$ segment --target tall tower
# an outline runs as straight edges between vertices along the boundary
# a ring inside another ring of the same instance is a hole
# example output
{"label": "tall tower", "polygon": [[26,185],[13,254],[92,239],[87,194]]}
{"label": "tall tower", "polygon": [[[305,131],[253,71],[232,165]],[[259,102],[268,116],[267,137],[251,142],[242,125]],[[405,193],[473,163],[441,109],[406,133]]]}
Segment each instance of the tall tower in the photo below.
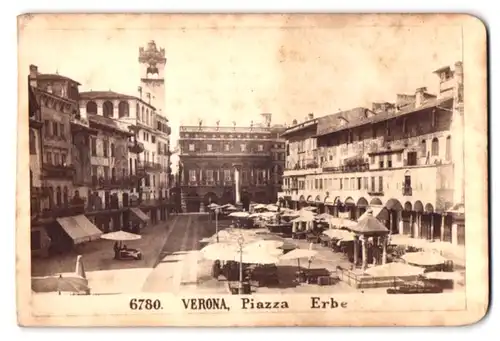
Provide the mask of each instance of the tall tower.
{"label": "tall tower", "polygon": [[148,41],[147,48],[141,47],[139,49],[139,56],[138,60],[141,66],[141,83],[142,89],[145,94],[150,93],[151,97],[151,104],[156,108],[158,113],[161,113],[164,117],[165,94],[164,71],[166,63],[165,50],[163,47],[158,49],[154,40]]}

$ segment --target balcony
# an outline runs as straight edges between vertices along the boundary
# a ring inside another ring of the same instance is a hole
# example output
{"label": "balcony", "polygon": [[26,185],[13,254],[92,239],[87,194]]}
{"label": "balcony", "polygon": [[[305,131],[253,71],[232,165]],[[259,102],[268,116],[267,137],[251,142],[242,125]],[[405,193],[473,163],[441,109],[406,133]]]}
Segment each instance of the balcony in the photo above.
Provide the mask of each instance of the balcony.
{"label": "balcony", "polygon": [[165,167],[161,165],[161,164],[149,161],[144,161],[137,164],[137,170],[141,169],[147,172],[154,171],[159,171],[163,169]]}
{"label": "balcony", "polygon": [[61,217],[66,217],[79,215],[85,213],[85,206],[83,203],[76,205],[68,205],[61,207],[57,207],[50,209],[45,209],[39,214],[37,218],[44,219],[56,218]]}
{"label": "balcony", "polygon": [[131,153],[139,154],[143,152],[144,150],[144,145],[142,142],[134,141],[128,141],[128,148]]}
{"label": "balcony", "polygon": [[92,184],[93,188],[100,189],[127,189],[135,186],[137,184],[132,177],[116,178],[107,178],[92,176]]}
{"label": "balcony", "polygon": [[412,196],[412,187],[407,186],[403,186],[402,189],[402,195],[405,196]]}
{"label": "balcony", "polygon": [[61,165],[43,164],[42,173],[42,177],[45,179],[73,179],[74,174],[75,170],[74,166],[70,165]]}

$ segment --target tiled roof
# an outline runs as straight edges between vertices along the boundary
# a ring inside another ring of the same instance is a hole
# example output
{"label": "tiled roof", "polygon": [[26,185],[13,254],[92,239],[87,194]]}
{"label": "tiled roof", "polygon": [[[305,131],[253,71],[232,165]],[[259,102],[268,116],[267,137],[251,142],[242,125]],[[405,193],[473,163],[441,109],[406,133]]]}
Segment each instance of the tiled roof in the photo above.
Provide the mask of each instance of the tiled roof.
{"label": "tiled roof", "polygon": [[[318,126],[318,132],[316,136],[321,136],[329,134],[335,132],[368,124],[372,124],[384,121],[392,118],[406,115],[415,112],[441,105],[451,104],[453,100],[453,97],[447,97],[439,99],[431,99],[423,103],[420,107],[416,108],[414,102],[404,107],[400,111],[394,112],[385,112],[374,115],[370,117],[365,118],[365,117],[351,121],[344,125],[339,125],[331,126],[320,131]],[[338,115],[337,113],[332,116]],[[355,110],[360,108],[356,108]]]}
{"label": "tiled roof", "polygon": [[93,114],[87,114],[90,123],[92,123],[107,127],[116,131],[119,132],[127,134],[132,134],[123,127],[119,125],[116,121],[110,118]]}
{"label": "tiled roof", "polygon": [[77,84],[77,85],[81,85],[80,83],[68,77],[57,74],[37,74],[36,78],[40,80],[63,80],[70,81]]}

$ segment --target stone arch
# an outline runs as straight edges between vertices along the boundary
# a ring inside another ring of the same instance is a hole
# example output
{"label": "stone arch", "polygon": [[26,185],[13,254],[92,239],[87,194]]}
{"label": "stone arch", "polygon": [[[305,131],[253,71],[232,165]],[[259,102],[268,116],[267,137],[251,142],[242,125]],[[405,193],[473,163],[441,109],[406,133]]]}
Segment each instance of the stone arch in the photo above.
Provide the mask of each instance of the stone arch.
{"label": "stone arch", "polygon": [[423,212],[424,210],[424,208],[422,202],[418,200],[414,204],[414,211],[417,212]]}
{"label": "stone arch", "polygon": [[322,202],[322,200],[320,196],[321,195],[318,195],[315,197],[315,201],[318,202]]}
{"label": "stone arch", "polygon": [[267,201],[267,196],[266,192],[262,191],[258,191],[260,192],[256,192],[254,196],[256,202],[261,203],[266,203]]}
{"label": "stone arch", "polygon": [[234,197],[232,189],[226,189],[222,194],[221,198],[220,203],[223,204],[233,203],[234,199]]}
{"label": "stone arch", "polygon": [[403,207],[399,201],[399,200],[392,198],[386,202],[385,206],[388,210],[399,211],[403,210]]}
{"label": "stone arch", "polygon": [[92,101],[88,101],[86,105],[86,110],[87,114],[93,114],[97,115],[98,109],[96,102]]}
{"label": "stone arch", "polygon": [[431,155],[434,156],[438,156],[439,154],[439,141],[437,137],[436,137],[432,139],[431,146]]}
{"label": "stone arch", "polygon": [[345,205],[355,205],[355,202],[353,198],[351,197],[347,197],[344,202]]}
{"label": "stone arch", "polygon": [[309,195],[306,200],[307,202],[311,202],[313,199],[312,195]]}
{"label": "stone arch", "polygon": [[367,200],[363,197],[361,197],[357,202],[356,206],[361,207],[367,207],[369,205]]}
{"label": "stone arch", "polygon": [[37,154],[36,141],[36,135],[34,129],[29,129],[29,147],[30,155],[35,155]]}
{"label": "stone arch", "polygon": [[58,186],[56,188],[56,204],[57,206],[61,206],[62,204],[62,193],[61,188],[62,187]]}
{"label": "stone arch", "polygon": [[434,212],[434,208],[432,204],[428,203],[425,206],[425,212],[429,213],[433,213]]}
{"label": "stone arch", "polygon": [[208,205],[212,203],[216,203],[217,204],[219,200],[217,194],[213,192],[209,192],[204,195],[204,200],[205,205]]}
{"label": "stone arch", "polygon": [[301,202],[306,201],[304,195],[302,195],[299,197],[299,201],[303,201]]}
{"label": "stone arch", "polygon": [[69,202],[69,193],[68,188],[69,187],[65,186],[63,188],[63,201],[64,205],[67,205]]}
{"label": "stone arch", "polygon": [[407,201],[408,202],[405,202],[404,206],[404,210],[406,211],[410,211],[412,210],[412,206],[411,202]]}
{"label": "stone arch", "polygon": [[373,198],[372,200],[371,198],[370,205],[383,205],[382,201],[378,198]]}
{"label": "stone arch", "polygon": [[113,116],[114,107],[112,102],[110,101],[105,101],[103,104],[103,116],[106,117],[112,118]]}
{"label": "stone arch", "polygon": [[130,116],[129,115],[129,103],[126,101],[120,101],[118,107],[119,118],[126,117]]}

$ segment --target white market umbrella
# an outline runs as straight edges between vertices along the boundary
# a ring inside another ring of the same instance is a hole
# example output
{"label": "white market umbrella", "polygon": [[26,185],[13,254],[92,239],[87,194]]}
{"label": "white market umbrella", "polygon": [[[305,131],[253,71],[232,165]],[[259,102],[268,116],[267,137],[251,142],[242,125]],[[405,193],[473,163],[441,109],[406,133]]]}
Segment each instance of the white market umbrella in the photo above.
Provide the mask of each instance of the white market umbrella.
{"label": "white market umbrella", "polygon": [[299,215],[301,214],[297,211],[289,211],[291,212],[286,212],[281,215],[281,217],[293,218],[301,216]]}
{"label": "white market umbrella", "polygon": [[233,212],[229,214],[230,217],[243,218],[247,218],[250,214],[247,212]]}
{"label": "white market umbrella", "polygon": [[281,254],[282,250],[278,249],[284,245],[284,241],[280,240],[259,240],[257,241],[252,242],[245,246],[244,251],[250,250],[267,252],[273,250],[278,250]]}
{"label": "white market umbrella", "polygon": [[201,249],[200,251],[204,258],[210,260],[220,260],[225,261],[232,260],[234,254],[237,250],[238,246],[232,243],[228,243],[220,242],[221,243],[216,243],[208,245]]}
{"label": "white market umbrella", "polygon": [[335,229],[331,229],[323,232],[323,234],[333,239],[343,239],[354,240],[354,235],[352,232],[345,230]]}
{"label": "white market umbrella", "polygon": [[438,253],[430,252],[411,252],[403,255],[401,258],[410,264],[413,264],[421,266],[429,266],[442,264],[448,260]]}
{"label": "white market umbrella", "polygon": [[262,204],[258,204],[253,207],[255,209],[265,209],[266,207],[266,205]]}
{"label": "white market umbrella", "polygon": [[292,223],[299,222],[310,222],[314,220],[314,217],[312,216],[300,216],[296,218],[291,221]]}
{"label": "white market umbrella", "polygon": [[247,264],[259,264],[264,265],[273,264],[277,264],[279,261],[278,255],[274,255],[271,253],[249,251],[241,253],[241,255],[239,251],[233,255],[233,261],[240,262]]}
{"label": "white market umbrella", "polygon": [[211,209],[214,209],[222,207],[214,203],[212,203],[207,206],[207,207]]}
{"label": "white market umbrella", "polygon": [[225,211],[239,211],[237,210],[239,209],[234,206],[231,205],[223,208]]}
{"label": "white market umbrella", "polygon": [[277,212],[279,208],[278,206],[273,204],[270,204],[265,207],[268,211],[274,212]]}
{"label": "white market umbrella", "polygon": [[330,219],[334,218],[333,216],[327,213],[322,213],[316,216],[315,217],[316,220],[321,220],[328,221]]}
{"label": "white market umbrella", "polygon": [[420,275],[424,273],[424,269],[422,268],[403,263],[395,262],[391,262],[393,263],[389,263],[382,265],[376,266],[365,270],[365,274],[373,276],[382,277],[393,277],[412,276],[416,276]]}
{"label": "white market umbrella", "polygon": [[313,206],[309,206],[302,208],[302,210],[309,211],[313,211],[317,210],[317,208]]}
{"label": "white market umbrella", "polygon": [[287,253],[280,257],[280,260],[297,260],[297,264],[300,272],[300,259],[308,259],[310,262],[313,257],[317,255],[317,251],[311,249],[311,245],[309,249],[295,249]]}
{"label": "white market umbrella", "polygon": [[127,241],[138,240],[142,238],[141,235],[139,235],[131,233],[124,231],[116,231],[114,232],[108,233],[101,235],[102,240],[103,239],[117,241]]}
{"label": "white market umbrella", "polygon": [[463,275],[457,272],[448,272],[438,271],[434,271],[432,272],[424,273],[424,277],[428,279],[435,280],[449,280],[458,281],[463,279]]}

